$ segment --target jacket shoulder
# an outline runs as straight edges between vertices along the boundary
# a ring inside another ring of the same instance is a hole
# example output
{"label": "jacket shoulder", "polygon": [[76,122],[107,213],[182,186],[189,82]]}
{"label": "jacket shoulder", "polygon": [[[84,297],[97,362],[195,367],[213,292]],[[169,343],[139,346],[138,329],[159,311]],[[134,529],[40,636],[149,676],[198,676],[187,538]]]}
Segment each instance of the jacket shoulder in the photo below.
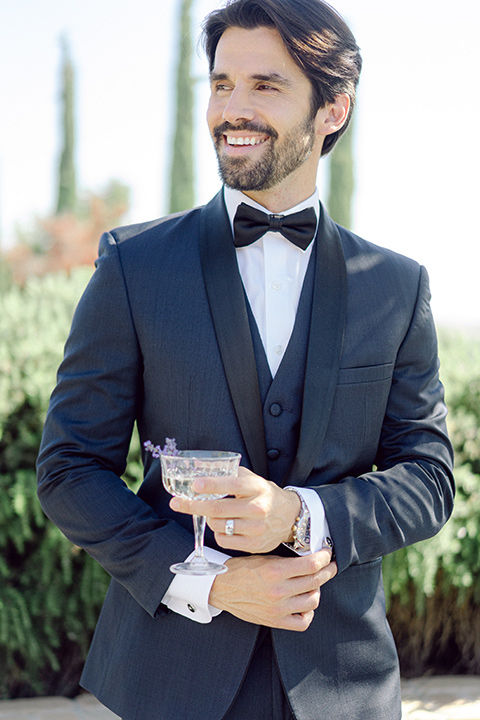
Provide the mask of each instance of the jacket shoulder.
{"label": "jacket shoulder", "polygon": [[139,241],[151,239],[158,239],[170,233],[177,233],[184,228],[186,229],[193,223],[198,221],[199,212],[202,208],[198,207],[177,213],[165,216],[149,221],[118,227],[104,234],[111,237],[110,244],[113,242],[119,245],[135,239]]}
{"label": "jacket shoulder", "polygon": [[350,268],[358,270],[372,268],[376,266],[381,266],[384,271],[390,268],[395,268],[408,274],[412,273],[418,277],[420,270],[420,264],[415,260],[391,249],[385,247],[371,242],[361,237],[339,225],[336,225],[341,241],[346,261]]}

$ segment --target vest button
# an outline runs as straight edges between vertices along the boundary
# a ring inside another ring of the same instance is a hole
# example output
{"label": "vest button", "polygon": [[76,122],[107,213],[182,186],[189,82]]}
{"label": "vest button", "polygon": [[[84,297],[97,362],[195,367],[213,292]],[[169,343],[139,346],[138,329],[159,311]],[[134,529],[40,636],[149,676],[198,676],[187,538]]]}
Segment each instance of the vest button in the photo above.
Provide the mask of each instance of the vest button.
{"label": "vest button", "polygon": [[270,406],[269,411],[272,416],[277,417],[283,412],[283,409],[281,405],[277,403],[274,403]]}
{"label": "vest button", "polygon": [[280,451],[277,449],[271,449],[267,451],[267,456],[270,461],[274,461],[278,459],[280,456]]}

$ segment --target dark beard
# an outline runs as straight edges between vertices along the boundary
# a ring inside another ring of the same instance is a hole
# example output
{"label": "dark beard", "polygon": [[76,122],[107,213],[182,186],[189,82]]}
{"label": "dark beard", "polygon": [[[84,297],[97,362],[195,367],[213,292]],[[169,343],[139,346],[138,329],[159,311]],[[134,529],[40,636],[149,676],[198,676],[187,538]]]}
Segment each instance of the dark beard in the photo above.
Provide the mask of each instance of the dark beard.
{"label": "dark beard", "polygon": [[[277,185],[301,165],[310,156],[315,138],[314,119],[310,116],[282,140],[278,141],[278,133],[271,127],[257,125],[253,123],[244,123],[233,127],[228,121],[214,129],[214,133],[219,173],[224,184],[231,188],[243,191],[256,191],[269,190]],[[224,141],[224,136],[229,131],[250,131],[268,135],[269,146],[265,150],[261,159],[254,163],[249,158],[239,157],[232,158],[223,155],[221,151]]]}

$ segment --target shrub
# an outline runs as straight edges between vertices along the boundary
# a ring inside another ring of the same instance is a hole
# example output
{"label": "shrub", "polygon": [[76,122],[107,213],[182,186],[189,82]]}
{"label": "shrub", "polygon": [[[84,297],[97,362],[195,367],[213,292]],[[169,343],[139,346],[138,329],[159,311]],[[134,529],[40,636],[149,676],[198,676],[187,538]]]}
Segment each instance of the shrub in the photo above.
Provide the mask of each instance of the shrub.
{"label": "shrub", "polygon": [[92,271],[83,268],[75,271],[70,278],[66,274],[30,279],[22,290],[15,285],[2,297],[3,307],[0,316],[0,532],[0,696],[16,697],[34,694],[71,694],[77,692],[78,676],[105,591],[107,580],[104,571],[81,550],[71,545],[43,515],[36,496],[35,464],[47,405],[75,304]]}

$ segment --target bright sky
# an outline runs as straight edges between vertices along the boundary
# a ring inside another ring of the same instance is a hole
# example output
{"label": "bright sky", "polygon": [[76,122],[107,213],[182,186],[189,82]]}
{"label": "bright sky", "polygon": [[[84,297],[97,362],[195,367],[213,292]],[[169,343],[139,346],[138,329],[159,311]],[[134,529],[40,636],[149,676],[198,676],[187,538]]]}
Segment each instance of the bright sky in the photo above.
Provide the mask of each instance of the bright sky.
{"label": "bright sky", "polygon": [[[333,0],[332,4],[348,20],[362,49],[364,64],[357,111],[356,164],[357,187],[353,230],[367,239],[413,257],[427,266],[431,279],[434,312],[439,323],[480,326],[479,282],[480,250],[478,222],[480,147],[477,125],[480,114],[479,84],[480,58],[480,3],[476,0]],[[112,178],[119,178],[132,188],[132,207],[127,221],[143,221],[166,213],[166,181],[171,142],[174,57],[179,0],[43,0],[7,0],[0,4],[0,238],[4,248],[12,243],[16,224],[27,228],[36,215],[46,215],[54,209],[59,142],[59,101],[60,35],[67,34],[76,70],[77,169],[80,189],[98,191]],[[197,203],[206,202],[219,188],[215,157],[204,120],[208,91],[205,60],[200,56],[195,72],[198,77],[196,156],[198,182]],[[194,0],[196,33],[203,16],[219,4],[215,0]],[[320,193],[324,196],[325,164],[319,175]]]}

